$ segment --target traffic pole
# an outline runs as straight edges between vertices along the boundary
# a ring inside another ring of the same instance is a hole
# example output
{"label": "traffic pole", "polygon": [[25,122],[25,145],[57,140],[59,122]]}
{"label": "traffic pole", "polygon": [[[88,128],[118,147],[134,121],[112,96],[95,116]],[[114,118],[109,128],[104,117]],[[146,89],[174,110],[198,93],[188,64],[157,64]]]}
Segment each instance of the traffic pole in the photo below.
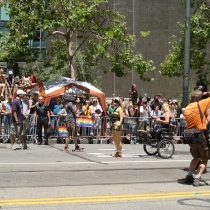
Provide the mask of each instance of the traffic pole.
{"label": "traffic pole", "polygon": [[185,19],[185,36],[184,53],[184,66],[183,83],[183,104],[185,108],[189,103],[189,83],[190,65],[190,16],[191,4],[191,0],[186,0],[186,4]]}

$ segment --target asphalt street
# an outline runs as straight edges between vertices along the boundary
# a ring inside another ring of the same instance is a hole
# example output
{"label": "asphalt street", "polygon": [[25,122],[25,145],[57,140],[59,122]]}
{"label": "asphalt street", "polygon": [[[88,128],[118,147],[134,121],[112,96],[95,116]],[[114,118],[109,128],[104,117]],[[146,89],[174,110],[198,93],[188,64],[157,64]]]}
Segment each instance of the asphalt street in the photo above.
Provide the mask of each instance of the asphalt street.
{"label": "asphalt street", "polygon": [[[85,144],[81,146],[85,148],[83,152],[75,152],[63,153],[64,144],[52,144],[48,146],[31,144],[29,149],[12,151],[9,144],[0,144],[0,209],[45,209],[49,210],[54,209],[99,209],[103,210],[108,209],[162,209],[166,207],[172,209],[210,209],[210,186],[196,187],[184,183],[183,178],[186,176],[191,158],[188,145],[176,144],[175,147],[176,151],[172,158],[168,159],[163,159],[158,156],[148,156],[144,151],[142,145],[123,145],[123,158],[114,158],[110,155],[115,152],[114,144]],[[203,175],[203,179],[210,183],[210,176],[207,168],[207,173]],[[70,143],[70,148],[75,148]]]}

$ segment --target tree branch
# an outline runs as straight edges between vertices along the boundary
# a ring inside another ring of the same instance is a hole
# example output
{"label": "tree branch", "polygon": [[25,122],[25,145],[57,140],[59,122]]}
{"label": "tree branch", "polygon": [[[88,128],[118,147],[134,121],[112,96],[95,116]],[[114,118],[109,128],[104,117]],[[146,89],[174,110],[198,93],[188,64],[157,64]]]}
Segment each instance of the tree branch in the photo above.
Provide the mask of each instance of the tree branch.
{"label": "tree branch", "polygon": [[51,33],[53,34],[52,35],[58,34],[63,36],[66,37],[66,34],[60,31],[55,31]]}

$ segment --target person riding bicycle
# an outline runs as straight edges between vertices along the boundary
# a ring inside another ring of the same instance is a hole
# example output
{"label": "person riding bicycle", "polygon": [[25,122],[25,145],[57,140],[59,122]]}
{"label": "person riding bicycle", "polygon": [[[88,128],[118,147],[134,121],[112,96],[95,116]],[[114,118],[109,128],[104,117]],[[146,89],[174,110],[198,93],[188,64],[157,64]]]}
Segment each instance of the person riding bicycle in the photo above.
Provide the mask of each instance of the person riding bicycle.
{"label": "person riding bicycle", "polygon": [[161,139],[161,134],[164,132],[169,132],[170,126],[170,121],[173,117],[173,115],[171,111],[170,110],[168,103],[163,103],[162,105],[162,109],[164,113],[161,117],[156,118],[156,121],[161,123],[160,129],[159,127],[156,131],[155,131],[157,139],[159,142]]}

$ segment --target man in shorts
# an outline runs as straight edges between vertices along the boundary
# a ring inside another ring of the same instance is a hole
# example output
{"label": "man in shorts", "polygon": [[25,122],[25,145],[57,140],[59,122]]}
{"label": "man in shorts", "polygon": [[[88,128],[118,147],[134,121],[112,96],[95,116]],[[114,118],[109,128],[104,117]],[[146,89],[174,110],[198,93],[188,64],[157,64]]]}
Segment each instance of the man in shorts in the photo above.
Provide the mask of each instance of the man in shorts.
{"label": "man in shorts", "polygon": [[75,150],[81,150],[80,146],[77,143],[77,133],[76,118],[76,114],[78,110],[78,107],[74,105],[76,97],[74,95],[64,94],[64,97],[63,97],[66,102],[65,106],[64,106],[66,110],[67,114],[62,115],[67,117],[65,118],[66,128],[68,132],[68,136],[66,137],[66,141],[64,149],[64,152],[69,152],[69,148],[68,145],[71,137],[72,139],[73,137],[73,141],[75,145]]}
{"label": "man in shorts", "polygon": [[12,120],[10,134],[11,148],[13,151],[17,149],[16,148],[14,145],[14,136],[19,137],[22,143],[22,149],[27,149],[27,147],[26,143],[24,139],[24,135],[26,134],[25,125],[25,118],[23,114],[23,106],[22,102],[23,98],[26,93],[22,90],[17,90],[16,96],[17,95],[16,99],[12,102]]}
{"label": "man in shorts", "polygon": [[[195,91],[191,93],[190,98],[191,98],[190,102],[191,102],[186,108],[184,112],[184,114],[186,121],[187,125],[187,129],[194,128],[205,131],[207,130],[207,126],[210,121],[210,97],[206,98],[207,99],[202,99],[203,95],[202,91],[196,90]],[[207,142],[207,138],[205,141],[201,143],[190,144],[189,143],[191,155],[193,156],[192,162],[191,160],[189,171],[187,177],[186,175],[185,183],[193,183],[193,186],[205,186],[206,182],[205,181],[201,179],[201,176],[205,170],[208,162],[208,159],[210,159],[210,150],[208,140]],[[194,179],[193,174],[193,173],[196,167],[200,160],[202,160],[198,169],[198,173],[195,177]],[[203,119],[201,119],[197,103],[198,101],[201,111],[203,115]]]}

